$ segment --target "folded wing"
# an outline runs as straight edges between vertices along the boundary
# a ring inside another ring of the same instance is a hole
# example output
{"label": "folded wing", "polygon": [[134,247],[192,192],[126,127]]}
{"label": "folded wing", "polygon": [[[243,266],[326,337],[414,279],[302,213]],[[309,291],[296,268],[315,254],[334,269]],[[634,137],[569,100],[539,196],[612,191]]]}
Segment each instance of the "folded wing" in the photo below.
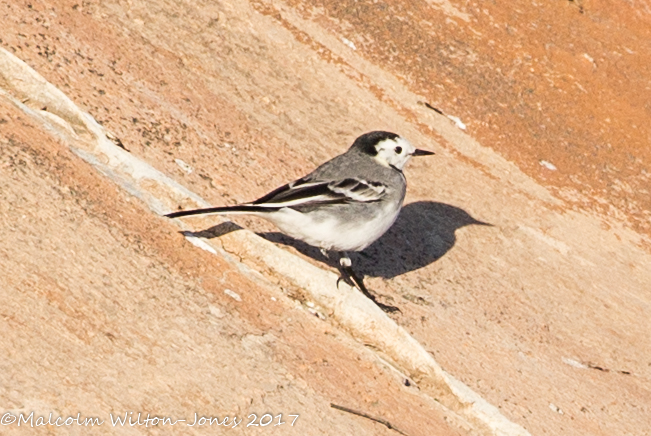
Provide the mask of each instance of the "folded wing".
{"label": "folded wing", "polygon": [[275,208],[305,206],[310,206],[320,204],[366,203],[380,201],[386,194],[387,187],[381,183],[352,178],[348,178],[336,181],[314,181],[304,178],[279,188],[249,204],[261,207]]}

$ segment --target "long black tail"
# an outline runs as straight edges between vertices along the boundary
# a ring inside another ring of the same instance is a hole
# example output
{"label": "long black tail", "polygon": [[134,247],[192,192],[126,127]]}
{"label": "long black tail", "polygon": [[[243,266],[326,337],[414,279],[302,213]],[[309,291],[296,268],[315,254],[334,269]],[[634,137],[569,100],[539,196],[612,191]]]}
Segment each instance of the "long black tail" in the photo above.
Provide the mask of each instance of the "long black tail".
{"label": "long black tail", "polygon": [[169,218],[173,218],[196,215],[209,214],[252,214],[276,211],[280,208],[263,207],[254,205],[235,205],[237,206],[216,207],[199,209],[180,211],[164,215]]}

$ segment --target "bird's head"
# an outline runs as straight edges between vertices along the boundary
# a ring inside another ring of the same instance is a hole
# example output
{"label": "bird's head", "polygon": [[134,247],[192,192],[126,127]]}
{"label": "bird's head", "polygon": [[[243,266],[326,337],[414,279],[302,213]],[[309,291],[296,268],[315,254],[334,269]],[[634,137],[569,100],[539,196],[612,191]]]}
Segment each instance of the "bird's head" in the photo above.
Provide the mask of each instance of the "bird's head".
{"label": "bird's head", "polygon": [[371,157],[377,162],[383,166],[392,167],[400,172],[412,156],[422,156],[435,154],[433,152],[424,150],[417,149],[408,141],[402,137],[394,133],[382,131],[373,131],[360,136],[356,139],[351,148]]}

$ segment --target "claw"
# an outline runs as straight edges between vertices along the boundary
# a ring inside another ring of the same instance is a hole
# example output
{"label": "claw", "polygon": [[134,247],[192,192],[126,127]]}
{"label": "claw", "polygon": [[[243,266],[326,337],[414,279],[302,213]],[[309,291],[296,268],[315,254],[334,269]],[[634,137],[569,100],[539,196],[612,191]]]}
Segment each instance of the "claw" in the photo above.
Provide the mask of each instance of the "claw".
{"label": "claw", "polygon": [[400,309],[396,306],[386,305],[377,301],[374,301],[378,306],[382,310],[387,313],[402,313]]}

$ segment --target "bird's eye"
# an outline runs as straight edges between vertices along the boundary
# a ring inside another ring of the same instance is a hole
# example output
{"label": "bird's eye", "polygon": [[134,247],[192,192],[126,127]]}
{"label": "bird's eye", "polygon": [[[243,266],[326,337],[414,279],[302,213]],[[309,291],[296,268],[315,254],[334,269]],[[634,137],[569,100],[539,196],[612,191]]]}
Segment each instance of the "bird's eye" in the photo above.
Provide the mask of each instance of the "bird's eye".
{"label": "bird's eye", "polygon": [[398,146],[394,149],[394,150],[396,154],[401,154],[402,152],[402,147]]}

